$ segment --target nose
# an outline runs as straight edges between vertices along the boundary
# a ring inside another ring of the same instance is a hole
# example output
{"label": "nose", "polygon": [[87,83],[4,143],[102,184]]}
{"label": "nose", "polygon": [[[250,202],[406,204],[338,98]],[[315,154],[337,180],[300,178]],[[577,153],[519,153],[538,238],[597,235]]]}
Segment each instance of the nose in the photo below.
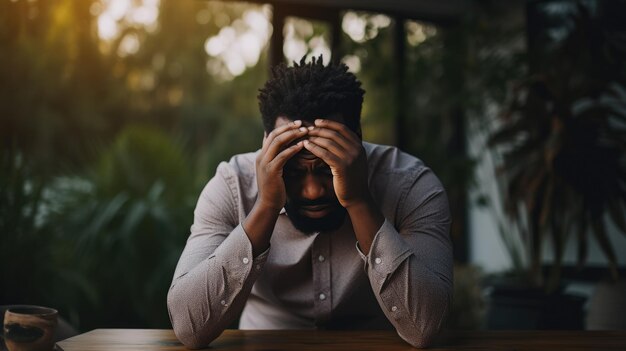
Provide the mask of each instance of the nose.
{"label": "nose", "polygon": [[326,194],[326,190],[324,184],[314,175],[309,173],[302,179],[301,186],[301,197],[308,200],[315,200],[324,197]]}

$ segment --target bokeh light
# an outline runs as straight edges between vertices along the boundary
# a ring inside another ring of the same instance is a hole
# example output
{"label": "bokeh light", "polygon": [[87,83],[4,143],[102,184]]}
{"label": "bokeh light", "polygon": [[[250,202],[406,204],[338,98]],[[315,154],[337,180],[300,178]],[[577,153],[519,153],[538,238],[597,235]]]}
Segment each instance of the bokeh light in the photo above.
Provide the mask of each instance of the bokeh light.
{"label": "bokeh light", "polygon": [[[97,21],[98,36],[102,39],[103,43],[100,47],[105,51],[111,50],[111,43],[124,33],[125,29],[132,27],[145,30],[150,33],[155,31],[158,27],[158,23],[160,0],[140,0],[136,1],[126,0],[102,0],[104,1],[94,3],[91,7],[90,12],[94,15],[98,16]],[[135,34],[129,33],[121,40],[117,50],[117,54],[122,57],[134,54],[138,52],[141,44],[140,38]]]}
{"label": "bokeh light", "polygon": [[[207,61],[207,71],[219,80],[230,80],[244,73],[247,68],[256,66],[263,51],[267,45],[272,32],[272,27],[270,22],[271,12],[269,5],[265,5],[257,9],[246,10],[241,17],[235,20],[229,25],[223,26],[217,35],[209,37],[205,42],[204,49],[209,57]],[[229,20],[227,17],[221,20]]]}

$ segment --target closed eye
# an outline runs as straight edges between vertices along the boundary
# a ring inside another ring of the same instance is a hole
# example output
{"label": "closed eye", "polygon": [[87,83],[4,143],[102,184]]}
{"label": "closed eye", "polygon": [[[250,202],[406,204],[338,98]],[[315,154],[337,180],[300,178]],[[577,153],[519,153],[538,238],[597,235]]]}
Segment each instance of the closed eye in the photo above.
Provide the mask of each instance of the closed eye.
{"label": "closed eye", "polygon": [[298,177],[302,176],[305,172],[306,171],[294,169],[284,169],[283,174],[284,177],[289,177],[291,178]]}
{"label": "closed eye", "polygon": [[332,172],[330,168],[328,167],[324,167],[322,168],[317,168],[315,172],[320,175],[325,175],[332,176]]}

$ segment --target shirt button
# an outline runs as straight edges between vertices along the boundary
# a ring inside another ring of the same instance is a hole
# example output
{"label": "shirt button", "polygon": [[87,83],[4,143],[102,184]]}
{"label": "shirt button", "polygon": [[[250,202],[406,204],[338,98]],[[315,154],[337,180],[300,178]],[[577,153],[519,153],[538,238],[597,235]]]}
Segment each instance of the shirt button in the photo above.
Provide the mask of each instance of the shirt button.
{"label": "shirt button", "polygon": [[222,300],[220,301],[221,305],[226,306],[227,305],[225,300]]}
{"label": "shirt button", "polygon": [[254,267],[258,270],[262,269],[260,268],[262,267],[258,264]]}
{"label": "shirt button", "polygon": [[324,262],[325,258],[323,255],[319,255],[318,259],[320,262]]}
{"label": "shirt button", "polygon": [[249,259],[246,257],[245,256],[242,260],[242,261],[244,264],[248,264],[249,263]]}
{"label": "shirt button", "polygon": [[380,264],[382,263],[382,259],[380,258],[375,258],[375,262],[376,264]]}
{"label": "shirt button", "polygon": [[396,312],[397,310],[397,306],[392,306],[391,310],[392,312]]}
{"label": "shirt button", "polygon": [[323,301],[326,299],[326,295],[322,293],[319,295],[319,299]]}

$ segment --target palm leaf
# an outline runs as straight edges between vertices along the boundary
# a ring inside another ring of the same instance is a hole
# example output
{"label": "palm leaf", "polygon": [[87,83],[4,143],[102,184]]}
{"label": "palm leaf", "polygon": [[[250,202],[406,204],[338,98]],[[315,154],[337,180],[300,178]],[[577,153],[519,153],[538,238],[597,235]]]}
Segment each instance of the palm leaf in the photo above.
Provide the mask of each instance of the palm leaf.
{"label": "palm leaf", "polygon": [[618,280],[617,262],[615,254],[613,248],[609,239],[606,233],[605,225],[601,218],[601,217],[592,219],[593,232],[596,239],[604,253],[609,262],[609,268],[613,279]]}
{"label": "palm leaf", "polygon": [[626,235],[626,220],[624,211],[621,200],[614,200],[609,203],[607,207],[611,218],[614,224],[618,227],[622,234]]}

